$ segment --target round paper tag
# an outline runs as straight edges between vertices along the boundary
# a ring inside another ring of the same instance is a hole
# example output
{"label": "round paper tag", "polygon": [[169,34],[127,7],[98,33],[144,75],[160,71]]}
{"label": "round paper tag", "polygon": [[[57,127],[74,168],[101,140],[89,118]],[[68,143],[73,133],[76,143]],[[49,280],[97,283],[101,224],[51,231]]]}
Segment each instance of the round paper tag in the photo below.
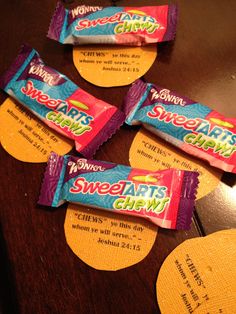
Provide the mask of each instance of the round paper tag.
{"label": "round paper tag", "polygon": [[75,254],[84,262],[95,269],[102,270],[108,270],[112,271],[121,269],[136,264],[145,258],[150,251],[155,241],[157,234],[157,227],[151,223],[141,218],[133,217],[96,209],[87,209],[77,205],[69,204],[66,215],[64,228],[67,243]]}
{"label": "round paper tag", "polygon": [[160,270],[158,277],[156,286],[158,303],[162,314],[174,314],[179,313],[183,314],[188,313],[205,314],[236,313],[236,270],[235,266],[236,260],[236,228],[225,232],[218,232],[206,237],[187,240],[176,248],[165,260]]}
{"label": "round paper tag", "polygon": [[166,169],[171,167],[181,169],[199,172],[199,184],[197,196],[198,200],[212,191],[216,188],[219,182],[223,172],[208,165],[204,162],[185,153],[179,150],[167,143],[158,138],[148,131],[144,129],[138,132],[134,139],[129,152],[129,157],[130,163],[132,167],[148,169],[153,171],[158,170]]}
{"label": "round paper tag", "polygon": [[141,47],[127,47],[111,45],[99,46],[95,45],[91,46],[78,46],[73,48],[73,58],[74,64],[82,77],[93,84],[104,87],[121,86],[130,84],[145,74],[152,65],[156,58],[157,54],[157,44],[152,44]]}
{"label": "round paper tag", "polygon": [[61,155],[68,153],[73,148],[73,142],[67,139],[51,129],[38,119],[30,112],[9,98],[7,98],[0,108],[0,141],[3,148],[11,155],[18,160],[26,162],[47,162],[50,152],[53,151]]}

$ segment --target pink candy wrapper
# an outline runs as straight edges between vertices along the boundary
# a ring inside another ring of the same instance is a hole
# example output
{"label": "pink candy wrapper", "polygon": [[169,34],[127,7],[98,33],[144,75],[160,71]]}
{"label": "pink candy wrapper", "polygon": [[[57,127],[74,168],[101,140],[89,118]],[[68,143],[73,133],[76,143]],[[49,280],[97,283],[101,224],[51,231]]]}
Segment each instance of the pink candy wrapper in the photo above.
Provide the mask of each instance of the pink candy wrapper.
{"label": "pink candy wrapper", "polygon": [[66,202],[90,206],[118,213],[132,215],[145,218],[151,221],[158,226],[170,229],[189,229],[191,224],[191,219],[193,214],[195,198],[198,184],[198,173],[194,172],[174,169],[170,169],[159,171],[151,171],[133,168],[126,166],[103,161],[91,160],[84,159],[68,155],[62,156],[52,153],[49,159],[40,193],[39,204],[48,206],[57,207]]}
{"label": "pink candy wrapper", "polygon": [[53,16],[51,22],[48,33],[48,37],[64,44],[71,44],[75,45],[88,44],[108,44],[131,45],[139,46],[154,43],[173,40],[176,32],[177,14],[177,7],[175,4],[158,6],[132,7],[108,7],[80,5],[68,10],[64,8],[62,3],[58,2]]}
{"label": "pink candy wrapper", "polygon": [[125,104],[124,108],[126,115],[126,123],[130,125],[135,125],[142,124],[145,128],[188,153],[208,161],[213,166],[228,172],[236,173],[236,118],[228,118],[204,105],[199,103],[168,89],[149,83],[145,83],[138,79],[130,88],[125,99]]}
{"label": "pink candy wrapper", "polygon": [[28,46],[24,45],[16,59],[5,74],[0,79],[0,87],[6,91],[11,96],[17,100],[53,129],[75,141],[76,150],[86,157],[91,158],[100,145],[109,139],[123,123],[125,119],[125,114],[115,107],[101,100],[96,98],[79,87],[64,75],[46,65],[35,50]]}

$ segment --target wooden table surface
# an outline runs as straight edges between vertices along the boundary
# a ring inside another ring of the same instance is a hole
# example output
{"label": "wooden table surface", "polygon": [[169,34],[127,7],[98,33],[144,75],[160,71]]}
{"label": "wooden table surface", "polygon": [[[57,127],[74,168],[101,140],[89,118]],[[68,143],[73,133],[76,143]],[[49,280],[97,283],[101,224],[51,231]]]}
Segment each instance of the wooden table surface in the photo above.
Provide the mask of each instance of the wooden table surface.
{"label": "wooden table surface", "polygon": [[[114,272],[98,271],[88,266],[75,256],[66,243],[63,228],[66,210],[62,208],[54,211],[45,211],[37,206],[38,196],[46,163],[25,163],[12,158],[1,146],[0,234],[1,256],[0,263],[1,307],[2,313],[33,313],[42,314],[51,313],[114,314],[132,313],[143,314],[160,313],[155,295],[155,284],[158,272],[164,260],[175,247],[187,239],[206,235],[219,230],[234,228],[236,224],[236,176],[225,172],[218,187],[212,192],[197,202],[193,222],[190,231],[178,231],[159,229],[156,241],[149,255],[141,262],[131,267]],[[199,0],[193,1],[177,0],[179,7],[179,17],[176,40],[172,43],[158,46],[158,58],[145,76],[146,80],[179,92],[208,106],[230,117],[236,117],[235,101],[236,97],[236,0]],[[72,47],[62,45],[45,37],[57,0],[44,0],[38,1],[20,0],[1,1],[0,26],[0,74],[5,71],[17,54],[22,43],[27,43],[36,49],[48,65],[65,74],[82,88],[94,95],[120,108],[129,87],[103,88],[92,85],[80,77],[72,62]],[[124,126],[106,143],[102,145],[93,158],[110,161],[129,165],[129,148],[138,129]],[[122,6],[135,6],[165,4],[165,1],[124,0],[117,3]],[[86,1],[82,4],[110,6],[111,1]],[[0,99],[1,103],[8,97],[4,92],[0,90]]]}

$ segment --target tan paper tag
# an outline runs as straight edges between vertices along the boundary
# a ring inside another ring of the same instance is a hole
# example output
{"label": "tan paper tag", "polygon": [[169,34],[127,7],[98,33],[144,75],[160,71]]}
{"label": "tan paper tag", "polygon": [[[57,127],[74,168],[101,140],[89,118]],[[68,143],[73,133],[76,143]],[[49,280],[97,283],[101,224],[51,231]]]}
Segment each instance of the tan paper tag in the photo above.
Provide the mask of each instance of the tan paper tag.
{"label": "tan paper tag", "polygon": [[150,251],[155,241],[157,234],[157,227],[141,218],[133,217],[114,213],[97,209],[88,209],[77,205],[69,204],[67,211],[64,225],[66,240],[73,252],[84,262],[95,269],[112,271],[121,269],[136,264],[145,258]]}
{"label": "tan paper tag", "polygon": [[91,45],[93,46],[78,46],[73,48],[73,61],[75,66],[83,78],[93,84],[99,86],[104,87],[121,86],[130,84],[145,74],[149,70],[156,58],[157,54],[157,44],[152,44],[141,47],[133,47],[109,45],[103,46]]}
{"label": "tan paper tag", "polygon": [[179,313],[183,314],[187,313],[202,314],[236,313],[236,229],[217,232],[203,238],[198,238],[187,240],[176,248],[165,260],[160,270],[158,277],[156,286],[158,303],[162,314],[174,314]]}
{"label": "tan paper tag", "polygon": [[198,190],[197,199],[199,199],[206,195],[215,189],[219,183],[221,177],[223,172],[208,165],[204,162],[181,151],[177,149],[173,146],[169,144],[158,138],[154,135],[145,129],[141,129],[137,134],[134,139],[130,148],[129,155],[129,160],[132,167],[148,169],[153,171],[156,170],[160,170],[170,168],[176,168],[186,170],[195,171],[199,171],[199,185]]}
{"label": "tan paper tag", "polygon": [[38,119],[30,112],[10,98],[7,98],[0,108],[0,141],[3,148],[12,156],[20,161],[29,162],[47,162],[50,152],[53,151],[61,155],[68,153],[74,145],[72,141],[67,139],[51,129]]}

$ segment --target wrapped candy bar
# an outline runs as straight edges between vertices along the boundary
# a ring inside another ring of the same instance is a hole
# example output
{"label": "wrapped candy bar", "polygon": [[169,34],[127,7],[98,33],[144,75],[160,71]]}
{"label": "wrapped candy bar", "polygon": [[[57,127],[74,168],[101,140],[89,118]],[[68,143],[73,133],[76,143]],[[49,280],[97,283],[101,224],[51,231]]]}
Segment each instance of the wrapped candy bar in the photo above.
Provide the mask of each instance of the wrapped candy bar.
{"label": "wrapped candy bar", "polygon": [[60,156],[55,153],[51,153],[44,176],[39,199],[39,204],[48,206],[57,207],[66,202],[85,205],[123,214],[133,215],[145,218],[157,225],[164,228],[175,229],[189,229],[194,208],[195,197],[198,184],[198,173],[194,172],[174,169],[170,169],[159,171],[151,171],[133,168],[126,166],[103,161],[90,160],[68,155]]}
{"label": "wrapped candy bar", "polygon": [[124,108],[126,115],[126,123],[130,125],[136,125],[141,124],[152,132],[188,153],[208,161],[213,166],[228,172],[236,173],[236,118],[228,118],[204,105],[196,102],[167,89],[155,85],[150,83],[145,83],[138,79],[130,88],[125,98],[124,104]]}
{"label": "wrapped candy bar", "polygon": [[71,44],[75,45],[88,44],[116,44],[141,46],[141,45],[173,40],[176,32],[177,8],[176,4],[157,6],[133,7],[108,7],[79,5],[71,9],[65,9],[62,3],[58,2],[53,16],[51,22],[48,33],[48,37],[64,44]]}
{"label": "wrapped candy bar", "polygon": [[48,126],[69,138],[74,139],[76,150],[88,158],[91,158],[100,145],[111,137],[124,122],[125,115],[114,106],[94,97],[79,87],[68,78],[57,71],[47,66],[42,60],[37,52],[27,45],[23,45],[19,54],[14,62],[7,71],[0,79],[0,87],[6,91],[11,96],[17,100],[36,115],[40,119],[45,122]]}

